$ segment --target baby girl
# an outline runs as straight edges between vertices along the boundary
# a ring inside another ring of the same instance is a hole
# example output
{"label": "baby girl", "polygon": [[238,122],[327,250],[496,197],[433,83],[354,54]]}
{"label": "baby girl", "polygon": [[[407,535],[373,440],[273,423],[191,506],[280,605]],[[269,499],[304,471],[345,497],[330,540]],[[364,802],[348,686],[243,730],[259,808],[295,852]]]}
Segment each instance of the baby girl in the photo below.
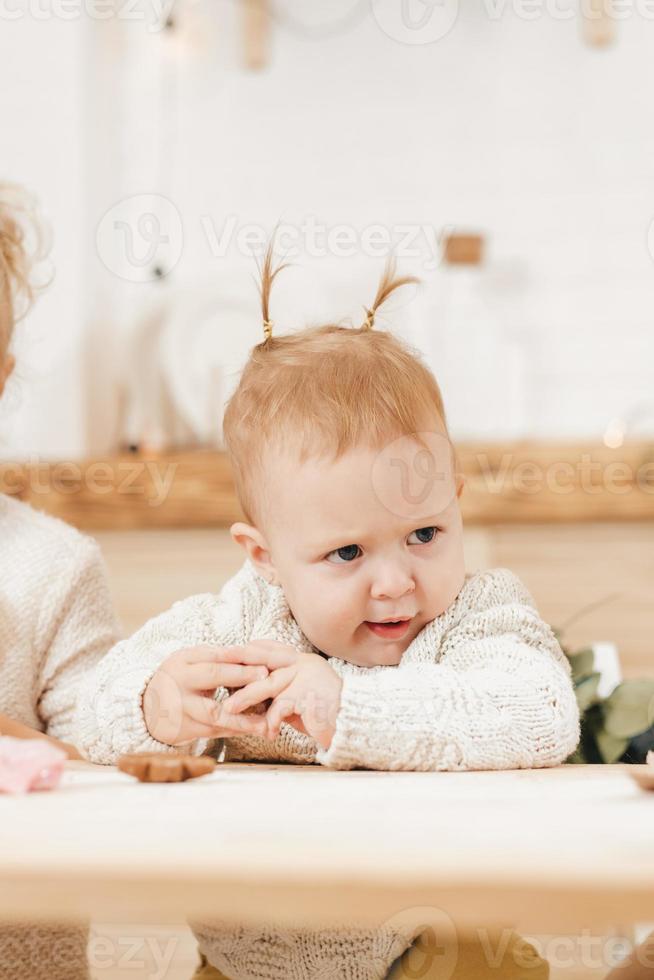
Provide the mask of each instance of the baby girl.
{"label": "baby girl", "polygon": [[[578,743],[579,717],[568,664],[550,627],[539,616],[529,592],[512,572],[502,568],[465,573],[460,499],[464,485],[450,440],[439,385],[421,357],[389,332],[373,329],[377,311],[391,293],[406,282],[387,271],[359,329],[329,324],[278,337],[269,316],[269,294],[275,276],[269,248],[262,279],[263,342],[254,347],[225,413],[224,431],[244,520],[233,524],[231,534],[247,555],[241,568],[217,595],[198,595],[179,602],[117,646],[100,662],[81,699],[76,737],[81,750],[93,761],[113,764],[122,752],[183,748],[194,753],[214,752],[223,738],[227,759],[315,763],[336,769],[459,770],[555,766],[564,761]],[[282,943],[273,926],[250,929],[195,923],[205,962],[202,977],[385,978],[415,937],[381,930],[284,931]]]}

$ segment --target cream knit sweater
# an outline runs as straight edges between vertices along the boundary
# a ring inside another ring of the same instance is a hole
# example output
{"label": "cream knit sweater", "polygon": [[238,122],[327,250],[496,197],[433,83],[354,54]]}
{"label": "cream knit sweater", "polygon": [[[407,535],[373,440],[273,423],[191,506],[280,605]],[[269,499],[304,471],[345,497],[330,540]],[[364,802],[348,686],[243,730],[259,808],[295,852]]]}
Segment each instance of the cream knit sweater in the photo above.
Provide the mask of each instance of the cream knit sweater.
{"label": "cream knit sweater", "polygon": [[[575,748],[579,737],[579,717],[568,664],[550,627],[540,619],[530,594],[511,571],[500,568],[469,575],[452,607],[424,627],[405,652],[398,667],[359,667],[332,657],[328,662],[343,680],[342,701],[331,746],[325,751],[310,737],[284,723],[274,743],[255,736],[228,738],[226,759],[317,763],[342,770],[358,767],[385,770],[453,770],[546,767],[562,763]],[[144,688],[163,660],[176,649],[200,644],[235,645],[257,638],[273,638],[309,652],[318,652],[300,630],[291,613],[282,588],[270,585],[247,558],[239,572],[225,584],[219,595],[204,594],[180,601],[116,647],[102,660],[80,697],[76,744],[96,763],[114,763],[122,752],[172,750],[148,735],[141,704]],[[206,959],[233,980],[380,980],[414,937],[397,929],[357,930],[350,922],[333,930],[280,930],[270,923],[242,929],[217,922],[192,924]],[[194,753],[212,752],[216,744],[199,739],[187,747]]]}
{"label": "cream knit sweater", "polygon": [[98,544],[66,524],[0,493],[0,711],[17,721],[67,742],[73,741],[73,722],[79,683],[119,638],[103,561]]}
{"label": "cream knit sweater", "polygon": [[[117,640],[118,635],[103,561],[97,543],[60,521],[47,516],[18,501],[0,494],[0,712],[19,722],[67,742],[74,742],[73,720],[80,682]],[[88,976],[86,952],[87,926],[23,925],[0,925],[0,980],[85,980]]]}

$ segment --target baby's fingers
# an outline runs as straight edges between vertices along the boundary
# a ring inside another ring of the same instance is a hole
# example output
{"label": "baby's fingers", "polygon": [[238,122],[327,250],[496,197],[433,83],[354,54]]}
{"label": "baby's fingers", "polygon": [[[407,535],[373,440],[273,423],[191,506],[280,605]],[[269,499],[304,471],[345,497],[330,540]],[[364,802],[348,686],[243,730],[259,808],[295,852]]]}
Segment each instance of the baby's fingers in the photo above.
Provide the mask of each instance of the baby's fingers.
{"label": "baby's fingers", "polygon": [[264,717],[253,715],[226,716],[223,709],[224,705],[211,698],[194,695],[187,698],[185,702],[185,709],[187,716],[196,725],[208,730],[209,736],[214,738],[227,735],[240,734],[255,734],[264,736],[268,728]]}
{"label": "baby's fingers", "polygon": [[280,732],[281,724],[285,719],[297,714],[296,707],[294,699],[288,697],[278,697],[271,705],[268,710],[266,715],[267,727],[267,737],[271,740],[276,739]]}
{"label": "baby's fingers", "polygon": [[240,663],[246,665],[265,665],[270,671],[289,666],[297,662],[298,654],[295,650],[276,641],[257,640],[249,642],[242,646],[220,648],[219,660],[224,663]]}
{"label": "baby's fingers", "polygon": [[204,661],[187,665],[185,673],[186,685],[189,690],[196,691],[203,691],[214,690],[220,686],[229,687],[240,687],[256,681],[265,679],[268,675],[268,669],[264,666],[245,666],[241,664],[233,663],[208,662]]}
{"label": "baby's fingers", "polygon": [[278,669],[264,680],[257,681],[247,685],[228,697],[222,705],[226,712],[237,714],[252,706],[260,703],[268,699],[276,697],[288,684],[292,678],[294,671],[288,669]]}

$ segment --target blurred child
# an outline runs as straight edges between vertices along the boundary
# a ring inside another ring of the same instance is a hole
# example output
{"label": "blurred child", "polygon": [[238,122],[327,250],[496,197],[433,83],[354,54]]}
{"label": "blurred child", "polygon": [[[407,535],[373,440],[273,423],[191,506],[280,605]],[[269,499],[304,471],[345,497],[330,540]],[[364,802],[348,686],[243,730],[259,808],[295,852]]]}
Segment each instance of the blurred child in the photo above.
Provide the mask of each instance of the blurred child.
{"label": "blurred child", "polygon": [[[317,763],[334,769],[459,770],[556,766],[565,760],[578,743],[579,717],[568,664],[550,627],[541,620],[529,592],[512,572],[502,568],[465,573],[460,498],[463,484],[449,438],[439,386],[420,356],[388,332],[373,329],[379,307],[404,282],[387,272],[360,328],[325,325],[278,337],[269,316],[269,292],[276,274],[269,249],[262,278],[263,342],[254,347],[225,413],[224,432],[245,521],[232,525],[232,537],[246,552],[245,564],[218,594],[184,599],[115,647],[100,664],[81,697],[78,736],[81,750],[96,762],[114,763],[121,752],[142,750],[212,752],[215,738],[226,735],[227,759]],[[198,978],[333,978],[337,980],[415,976],[403,959],[418,936],[386,924],[376,929],[280,930],[270,923],[250,928],[215,922],[193,924],[204,960]],[[472,943],[458,950],[468,976],[521,976],[512,954],[519,948],[518,964],[531,956],[529,976],[541,980],[549,969],[532,948],[514,935],[501,969],[493,975]],[[246,676],[253,669],[264,672],[260,680]]]}
{"label": "blurred child", "polygon": [[[80,758],[73,744],[72,725],[80,681],[116,641],[117,632],[104,565],[97,544],[70,527],[4,494],[0,494],[0,734],[29,738],[45,738],[64,748],[70,758]],[[33,295],[26,235],[32,230],[38,233],[22,192],[0,184],[0,397],[15,367],[10,347],[17,319],[26,312]],[[0,928],[0,980],[83,980],[87,977],[86,956],[87,929],[28,926]]]}

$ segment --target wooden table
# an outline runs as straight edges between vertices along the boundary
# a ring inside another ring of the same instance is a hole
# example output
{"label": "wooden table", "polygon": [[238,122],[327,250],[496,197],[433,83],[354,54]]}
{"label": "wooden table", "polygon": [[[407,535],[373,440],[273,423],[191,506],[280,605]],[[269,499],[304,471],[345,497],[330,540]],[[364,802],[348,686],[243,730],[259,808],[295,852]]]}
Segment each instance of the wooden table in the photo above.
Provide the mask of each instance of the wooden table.
{"label": "wooden table", "polygon": [[93,918],[105,921],[178,922],[189,916],[216,916],[236,921],[276,920],[282,923],[321,924],[356,917],[363,923],[384,920],[398,913],[449,918],[460,926],[520,924],[534,931],[574,931],[636,921],[654,921],[654,793],[643,792],[630,777],[627,766],[568,766],[555,769],[457,773],[338,772],[311,766],[224,764],[208,777],[182,784],[140,784],[113,768],[70,762],[59,790],[18,797],[0,796],[0,918]]}

